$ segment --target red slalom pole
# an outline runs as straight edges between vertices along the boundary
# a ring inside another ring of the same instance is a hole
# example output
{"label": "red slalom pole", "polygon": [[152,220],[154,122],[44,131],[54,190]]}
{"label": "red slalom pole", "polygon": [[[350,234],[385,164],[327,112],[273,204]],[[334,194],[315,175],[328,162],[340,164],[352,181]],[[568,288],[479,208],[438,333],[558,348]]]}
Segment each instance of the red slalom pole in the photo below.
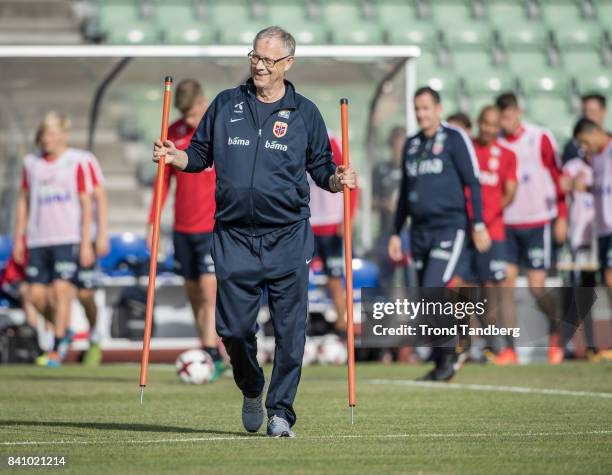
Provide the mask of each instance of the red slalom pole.
{"label": "red slalom pole", "polygon": [[[353,285],[352,262],[352,243],[350,205],[350,190],[348,186],[344,185],[343,195],[344,203],[344,236],[346,295],[347,327],[348,379],[348,388],[349,392],[348,396],[349,406],[351,410],[351,424],[354,425],[354,412],[356,405],[355,382],[354,328],[353,319]],[[348,99],[343,97],[340,101],[341,109],[342,149],[342,160],[344,168],[349,166],[348,108]]]}
{"label": "red slalom pole", "polygon": [[[162,189],[164,181],[165,167],[165,157],[161,157],[158,163],[155,191],[153,231],[151,247],[151,254],[147,298],[143,344],[141,360],[140,383],[140,403],[143,404],[144,389],[147,383],[149,357],[152,326],[156,276],[161,215],[162,201]],[[171,88],[173,79],[170,75],[165,78],[165,86],[163,100],[163,106],[161,130],[161,139],[162,143],[167,140],[168,130],[171,95]]]}

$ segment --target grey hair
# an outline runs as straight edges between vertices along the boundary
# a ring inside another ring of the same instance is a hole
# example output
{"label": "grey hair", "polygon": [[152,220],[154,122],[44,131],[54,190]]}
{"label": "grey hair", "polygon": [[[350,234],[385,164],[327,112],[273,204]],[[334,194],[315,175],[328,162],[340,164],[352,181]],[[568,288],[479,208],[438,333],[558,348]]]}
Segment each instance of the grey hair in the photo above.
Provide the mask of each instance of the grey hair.
{"label": "grey hair", "polygon": [[257,41],[264,38],[279,38],[282,42],[288,55],[294,56],[295,52],[296,43],[294,37],[288,32],[282,28],[278,26],[271,26],[265,28],[258,32],[253,41],[253,49]]}

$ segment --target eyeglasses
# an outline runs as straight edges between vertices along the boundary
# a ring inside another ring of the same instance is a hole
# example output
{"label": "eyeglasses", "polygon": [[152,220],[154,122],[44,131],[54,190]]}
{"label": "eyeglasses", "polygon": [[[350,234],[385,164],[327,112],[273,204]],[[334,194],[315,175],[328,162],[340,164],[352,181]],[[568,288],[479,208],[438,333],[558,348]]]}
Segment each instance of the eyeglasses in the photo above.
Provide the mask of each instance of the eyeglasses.
{"label": "eyeglasses", "polygon": [[260,60],[261,60],[266,68],[269,69],[273,68],[277,63],[293,55],[287,55],[281,58],[277,59],[273,59],[259,56],[253,50],[247,54],[250,61],[250,63],[254,66],[258,64]]}

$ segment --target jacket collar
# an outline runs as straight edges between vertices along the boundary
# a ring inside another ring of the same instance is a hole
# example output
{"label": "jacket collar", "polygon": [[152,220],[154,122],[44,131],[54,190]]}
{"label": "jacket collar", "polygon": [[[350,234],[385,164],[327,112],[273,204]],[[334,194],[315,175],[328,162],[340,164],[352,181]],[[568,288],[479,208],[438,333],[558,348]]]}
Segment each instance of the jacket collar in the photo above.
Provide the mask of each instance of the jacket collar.
{"label": "jacket collar", "polygon": [[[285,94],[280,100],[279,104],[278,109],[296,109],[296,94],[294,85],[288,80],[284,80],[285,87],[286,89]],[[256,89],[252,78],[249,78],[243,86],[243,90],[246,96],[251,99],[256,101]]]}

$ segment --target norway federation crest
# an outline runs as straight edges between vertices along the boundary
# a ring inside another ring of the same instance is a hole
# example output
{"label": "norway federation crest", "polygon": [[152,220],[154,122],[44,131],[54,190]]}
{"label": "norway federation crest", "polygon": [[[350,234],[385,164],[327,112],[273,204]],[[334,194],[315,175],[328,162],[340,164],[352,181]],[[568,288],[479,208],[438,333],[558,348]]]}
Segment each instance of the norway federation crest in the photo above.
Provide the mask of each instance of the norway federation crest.
{"label": "norway federation crest", "polygon": [[284,122],[278,121],[277,120],[274,124],[273,129],[273,134],[278,138],[280,138],[286,135],[288,128],[288,124]]}

